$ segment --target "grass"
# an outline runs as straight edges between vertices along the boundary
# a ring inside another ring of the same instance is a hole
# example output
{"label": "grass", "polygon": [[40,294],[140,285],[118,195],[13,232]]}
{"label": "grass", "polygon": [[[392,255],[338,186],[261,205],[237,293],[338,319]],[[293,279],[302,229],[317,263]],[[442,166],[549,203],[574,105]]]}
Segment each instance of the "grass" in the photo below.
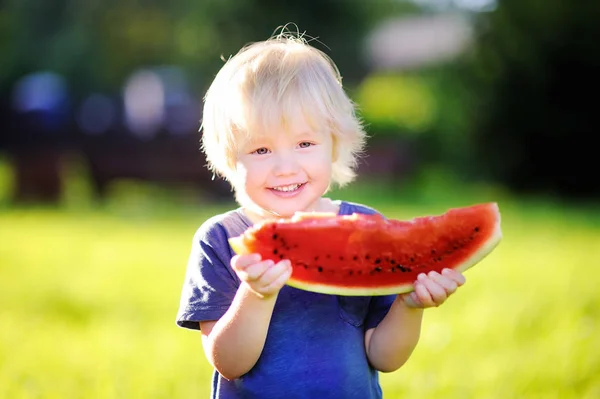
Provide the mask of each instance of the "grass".
{"label": "grass", "polygon": [[[174,323],[186,260],[194,231],[209,215],[227,208],[201,203],[193,207],[166,205],[147,192],[139,190],[103,207],[80,206],[11,208],[6,206],[0,211],[0,397],[13,399],[52,398],[207,398],[210,390],[210,368],[203,355],[198,333],[179,329]],[[400,371],[380,375],[386,398],[531,398],[590,399],[600,397],[600,297],[597,272],[600,255],[600,219],[596,210],[581,211],[546,202],[516,202],[497,190],[477,191],[466,196],[422,197],[420,202],[395,200],[382,188],[367,191],[346,191],[350,199],[372,203],[391,217],[404,218],[440,212],[449,207],[498,198],[503,215],[504,240],[491,256],[466,273],[467,284],[442,307],[426,311],[421,341],[409,362]]]}

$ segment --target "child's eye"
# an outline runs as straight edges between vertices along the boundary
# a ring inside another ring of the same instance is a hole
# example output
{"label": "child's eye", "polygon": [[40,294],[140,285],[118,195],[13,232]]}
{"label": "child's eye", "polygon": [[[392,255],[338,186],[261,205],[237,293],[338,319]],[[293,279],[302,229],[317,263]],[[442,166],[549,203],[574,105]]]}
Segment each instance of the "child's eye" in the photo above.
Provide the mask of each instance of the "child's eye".
{"label": "child's eye", "polygon": [[300,148],[307,148],[313,145],[313,143],[311,142],[301,142],[299,145]]}
{"label": "child's eye", "polygon": [[253,151],[252,154],[262,155],[267,154],[269,150],[266,148],[264,146]]}

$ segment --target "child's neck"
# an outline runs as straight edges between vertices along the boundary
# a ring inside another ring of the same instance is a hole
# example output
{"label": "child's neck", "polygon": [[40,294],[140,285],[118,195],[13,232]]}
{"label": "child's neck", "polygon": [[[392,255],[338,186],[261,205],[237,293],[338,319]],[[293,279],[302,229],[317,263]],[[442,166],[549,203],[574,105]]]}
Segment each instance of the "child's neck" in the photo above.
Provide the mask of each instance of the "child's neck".
{"label": "child's neck", "polygon": [[[244,213],[250,220],[253,224],[262,221],[270,219],[279,219],[284,217],[282,216],[264,209],[254,206],[243,206],[242,209]],[[339,204],[328,198],[320,198],[311,209],[299,210],[299,212],[333,212],[337,214],[339,211]]]}

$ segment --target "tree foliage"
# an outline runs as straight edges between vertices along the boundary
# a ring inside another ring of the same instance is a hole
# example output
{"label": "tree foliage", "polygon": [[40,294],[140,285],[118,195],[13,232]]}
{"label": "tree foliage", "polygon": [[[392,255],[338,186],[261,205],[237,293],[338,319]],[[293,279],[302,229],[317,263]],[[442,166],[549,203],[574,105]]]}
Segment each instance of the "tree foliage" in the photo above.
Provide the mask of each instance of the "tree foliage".
{"label": "tree foliage", "polygon": [[572,196],[600,195],[600,187],[597,175],[593,173],[590,180],[588,171],[596,169],[595,148],[591,141],[600,128],[597,110],[598,70],[600,63],[600,54],[597,50],[597,40],[600,35],[600,2],[573,2],[566,0],[538,1],[502,0],[496,11],[481,18],[478,25],[478,39],[463,72],[464,82],[474,89],[470,104],[471,132],[475,158],[482,177],[500,180],[521,191],[541,191]]}

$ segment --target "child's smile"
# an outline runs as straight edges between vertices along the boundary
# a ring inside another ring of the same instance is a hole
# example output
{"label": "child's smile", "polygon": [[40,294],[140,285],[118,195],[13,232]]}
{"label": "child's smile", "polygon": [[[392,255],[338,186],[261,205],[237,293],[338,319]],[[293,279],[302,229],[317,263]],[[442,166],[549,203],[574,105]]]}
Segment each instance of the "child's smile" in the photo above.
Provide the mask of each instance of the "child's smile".
{"label": "child's smile", "polygon": [[300,193],[302,189],[306,183],[300,183],[298,184],[293,184],[281,186],[277,186],[269,188],[274,194],[285,198],[294,196]]}

